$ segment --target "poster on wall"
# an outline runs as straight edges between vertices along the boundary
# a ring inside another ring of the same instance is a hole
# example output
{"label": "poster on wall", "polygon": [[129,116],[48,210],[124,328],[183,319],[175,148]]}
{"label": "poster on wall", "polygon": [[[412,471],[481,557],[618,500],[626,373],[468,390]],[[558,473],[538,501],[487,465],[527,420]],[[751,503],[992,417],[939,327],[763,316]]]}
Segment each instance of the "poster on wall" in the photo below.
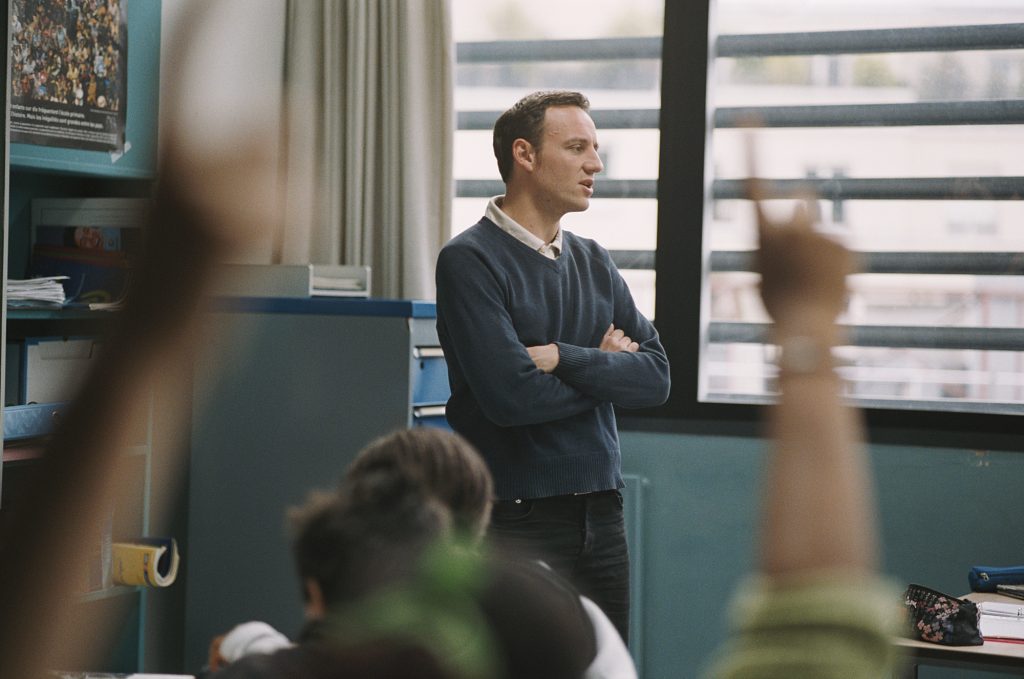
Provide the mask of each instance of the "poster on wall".
{"label": "poster on wall", "polygon": [[14,142],[97,151],[123,152],[125,143],[127,60],[126,0],[12,0],[10,141]]}

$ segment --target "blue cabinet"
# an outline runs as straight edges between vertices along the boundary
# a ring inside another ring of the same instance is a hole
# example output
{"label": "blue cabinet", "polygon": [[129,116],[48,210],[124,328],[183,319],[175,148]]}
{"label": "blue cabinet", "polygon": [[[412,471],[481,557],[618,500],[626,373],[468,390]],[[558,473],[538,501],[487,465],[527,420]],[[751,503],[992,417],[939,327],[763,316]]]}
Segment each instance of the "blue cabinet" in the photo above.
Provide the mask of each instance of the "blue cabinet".
{"label": "blue cabinet", "polygon": [[399,300],[244,298],[216,299],[208,319],[217,335],[197,362],[189,482],[186,630],[186,667],[200,667],[212,637],[247,619],[266,620],[289,635],[297,633],[302,622],[301,595],[295,575],[285,523],[286,509],[302,503],[312,488],[333,488],[356,453],[373,439],[398,428],[419,425],[444,425],[443,408],[448,396],[447,374],[436,336],[434,303]]}

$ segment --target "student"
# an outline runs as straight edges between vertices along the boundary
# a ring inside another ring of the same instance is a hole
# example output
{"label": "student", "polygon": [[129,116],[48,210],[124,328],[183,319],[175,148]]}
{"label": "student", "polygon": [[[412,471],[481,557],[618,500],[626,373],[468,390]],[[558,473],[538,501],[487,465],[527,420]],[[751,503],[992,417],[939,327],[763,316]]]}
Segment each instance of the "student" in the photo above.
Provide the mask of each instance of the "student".
{"label": "student", "polygon": [[780,347],[778,403],[768,410],[767,423],[771,447],[764,487],[764,505],[760,537],[759,576],[750,579],[737,594],[733,613],[735,632],[707,676],[717,679],[763,678],[796,679],[876,679],[893,676],[896,652],[890,638],[899,633],[900,590],[876,574],[878,552],[872,491],[859,413],[841,403],[842,383],[834,368],[832,349],[843,341],[843,333],[835,321],[846,300],[845,278],[852,270],[852,255],[839,244],[814,231],[809,209],[798,210],[788,222],[770,220],[760,208],[760,184],[752,181],[752,197],[756,200],[760,247],[757,258],[763,304],[774,321],[773,340]]}
{"label": "student", "polygon": [[[472,543],[480,540],[486,531],[493,493],[493,485],[489,471],[479,454],[459,435],[430,427],[397,431],[378,439],[362,450],[347,470],[342,485],[342,493],[364,492],[359,488],[372,487],[374,479],[403,478],[439,502],[451,512],[452,525],[457,534]],[[590,623],[596,643],[593,655],[584,676],[588,679],[635,679],[636,671],[628,651],[609,620],[595,604],[584,596],[579,601]],[[290,645],[290,641],[265,623],[249,622],[235,628],[224,637],[216,639],[211,648],[211,667],[217,668],[248,654],[272,652]],[[533,574],[542,580],[553,580],[556,591],[572,589],[555,574],[543,571]],[[307,558],[305,567],[300,558],[299,571],[307,573],[315,572],[315,565]],[[308,599],[318,597],[314,589],[304,582],[303,587]],[[537,564],[522,563],[517,566],[527,571],[537,571]]]}
{"label": "student", "polygon": [[498,677],[579,678],[593,654],[593,639],[588,620],[581,613],[577,594],[536,570],[514,568],[505,563],[492,563],[450,539],[454,523],[447,509],[406,477],[392,471],[376,471],[340,494],[317,495],[292,518],[296,523],[295,558],[307,591],[307,623],[298,644],[269,654],[253,654],[236,661],[217,674],[215,679],[267,679],[292,676],[310,677],[346,676],[342,666],[329,673],[319,673],[325,658],[378,644],[420,649],[434,658],[442,670],[461,679]]}
{"label": "student", "polygon": [[342,639],[327,619],[327,601],[354,601],[364,592],[378,591],[412,579],[418,561],[430,545],[441,539],[449,524],[448,514],[440,504],[404,489],[396,492],[397,501],[385,507],[334,494],[314,494],[305,506],[295,511],[292,518],[296,531],[294,550],[307,594],[306,607],[309,624],[304,628],[298,644],[283,644],[276,648],[265,646],[262,653],[251,653],[244,659],[226,666],[216,677],[227,679],[273,677],[319,677],[347,676],[350,662],[374,670],[369,676],[381,676],[394,667],[391,657],[407,655],[416,656],[419,662],[406,668],[400,676],[459,676],[444,665],[438,654],[417,639],[404,635],[397,624],[370,637]]}
{"label": "student", "polygon": [[[479,453],[462,436],[439,429],[420,428],[399,431],[375,441],[362,451],[348,468],[342,487],[350,486],[371,473],[390,470],[413,479],[451,511],[455,526],[462,534],[480,540],[488,530],[492,502],[494,495],[491,474]],[[592,625],[596,643],[595,653],[585,673],[585,679],[636,679],[636,668],[624,642],[606,614],[588,597],[580,595],[580,601]],[[520,568],[536,568],[535,564],[521,563]]]}
{"label": "student", "polygon": [[498,501],[492,514],[492,532],[506,543],[539,557],[568,578],[607,613],[624,639],[628,639],[629,601],[629,564],[622,513],[620,451],[613,406],[636,408],[663,404],[669,392],[669,365],[655,329],[640,313],[606,249],[560,228],[564,214],[586,210],[603,166],[588,100],[580,93],[558,91],[529,94],[500,116],[494,127],[493,148],[507,191],[489,202],[484,218],[443,247],[436,266],[437,329],[447,362],[452,393],[446,407],[449,424],[482,452],[494,476]]}
{"label": "student", "polygon": [[342,492],[359,484],[361,480],[381,472],[392,473],[409,480],[447,508],[451,513],[456,531],[473,543],[480,540],[488,529],[491,506],[494,497],[493,480],[485,463],[478,452],[462,437],[449,431],[428,427],[399,430],[378,438],[363,448],[346,470],[341,486]]}

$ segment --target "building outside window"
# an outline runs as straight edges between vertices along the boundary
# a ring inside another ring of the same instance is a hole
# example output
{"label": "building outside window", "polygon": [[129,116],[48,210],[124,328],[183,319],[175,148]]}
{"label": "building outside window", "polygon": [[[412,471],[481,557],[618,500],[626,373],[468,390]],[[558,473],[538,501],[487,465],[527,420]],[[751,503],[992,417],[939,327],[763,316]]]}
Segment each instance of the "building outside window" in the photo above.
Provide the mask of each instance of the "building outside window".
{"label": "building outside window", "polygon": [[[728,121],[746,111],[767,120],[755,134],[761,177],[817,187],[822,228],[861,254],[864,273],[852,277],[849,305],[841,321],[852,326],[855,346],[840,348],[839,357],[850,396],[875,407],[1024,412],[1024,344],[1012,344],[1024,336],[1024,206],[1020,180],[1024,173],[1024,59],[1023,42],[992,40],[1024,17],[1020,4],[995,0],[935,2],[857,0],[810,3],[787,0],[719,0],[713,4],[711,41],[716,47],[710,70],[708,108],[715,125],[709,147],[715,170],[712,185],[722,190],[747,175],[743,131]],[[705,341],[701,348],[700,398],[709,401],[765,401],[775,390],[774,347],[751,339],[751,331],[767,320],[756,293],[756,274],[713,264],[756,247],[753,214],[748,202],[717,190],[702,233],[713,262],[705,278]],[[792,207],[781,199],[777,209]]]}

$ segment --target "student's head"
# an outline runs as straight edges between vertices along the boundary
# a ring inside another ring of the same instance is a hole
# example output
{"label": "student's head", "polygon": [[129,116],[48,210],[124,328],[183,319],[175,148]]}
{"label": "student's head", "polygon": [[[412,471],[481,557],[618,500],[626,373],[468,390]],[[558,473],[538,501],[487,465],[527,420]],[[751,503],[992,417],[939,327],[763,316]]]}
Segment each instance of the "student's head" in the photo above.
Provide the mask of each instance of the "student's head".
{"label": "student's head", "polygon": [[493,148],[502,180],[508,183],[512,177],[514,164],[515,142],[520,139],[527,141],[534,149],[540,149],[542,145],[545,119],[548,109],[554,107],[574,107],[585,112],[589,111],[590,105],[589,100],[582,94],[578,92],[560,90],[535,92],[524,97],[501,115],[495,124],[493,132]]}
{"label": "student's head", "polygon": [[381,473],[369,478],[346,493],[314,492],[303,506],[291,510],[289,514],[293,536],[293,554],[306,601],[307,618],[320,618],[330,609],[349,603],[368,593],[411,577],[421,556],[429,545],[447,537],[451,530],[450,513],[440,502],[422,493],[419,488],[400,475]]}
{"label": "student's head", "polygon": [[300,573],[312,584],[308,604],[317,603],[322,634],[313,641],[315,653],[323,652],[324,668],[334,660],[347,671],[339,676],[362,676],[354,668],[378,669],[403,666],[399,660],[375,652],[386,648],[413,660],[426,649],[425,662],[435,658],[441,662],[424,674],[383,674],[367,676],[458,677],[465,679],[528,677],[535,679],[570,679],[581,676],[596,652],[593,629],[576,592],[540,564],[493,558],[465,548],[450,536],[447,510],[398,476],[382,471],[351,487],[348,492],[314,495],[304,508],[292,514],[296,529],[295,554]]}
{"label": "student's head", "polygon": [[487,465],[472,445],[461,436],[450,431],[429,427],[421,427],[397,431],[373,441],[359,453],[346,472],[342,485],[343,494],[381,474],[398,476],[424,494],[434,498],[450,511],[455,531],[466,538],[476,540],[483,536],[490,518],[490,509],[494,496],[493,481]]}

